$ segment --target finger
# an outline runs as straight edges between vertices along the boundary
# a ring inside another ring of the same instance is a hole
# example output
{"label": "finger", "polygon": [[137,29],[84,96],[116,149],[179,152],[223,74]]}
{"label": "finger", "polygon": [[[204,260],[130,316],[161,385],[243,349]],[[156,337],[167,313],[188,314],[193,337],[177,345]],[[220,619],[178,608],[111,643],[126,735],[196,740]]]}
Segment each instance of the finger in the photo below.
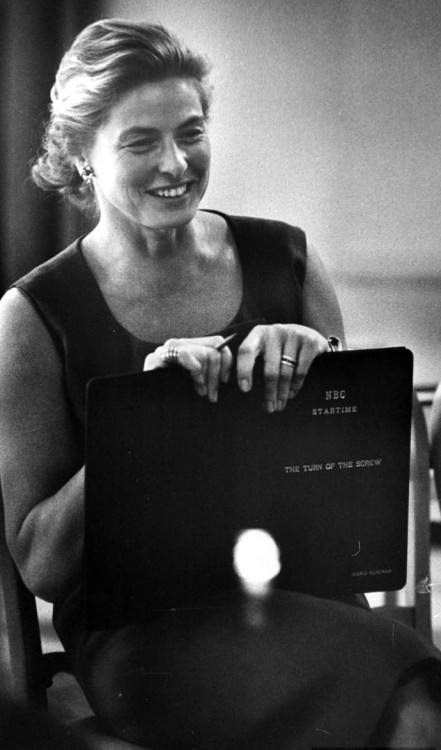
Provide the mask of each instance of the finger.
{"label": "finger", "polygon": [[295,376],[298,362],[298,357],[292,352],[287,353],[286,349],[282,353],[280,360],[279,377],[277,395],[277,410],[280,411],[284,409],[291,392],[293,394],[292,382]]}
{"label": "finger", "polygon": [[252,374],[256,359],[262,351],[263,346],[264,326],[259,325],[252,329],[252,330],[240,345],[237,352],[236,369],[236,375],[239,388],[244,392],[251,391],[253,379]]}
{"label": "finger", "polygon": [[271,330],[272,335],[267,338],[266,347],[264,351],[264,408],[269,413],[280,410],[282,407],[278,400],[278,395],[280,376],[281,344],[280,338],[277,334],[276,328]]}
{"label": "finger", "polygon": [[307,373],[312,363],[316,357],[328,349],[326,340],[318,334],[315,339],[307,338],[303,338],[301,342],[297,357],[298,361],[297,366],[293,374],[290,387],[290,398],[294,398],[298,393],[303,385]]}
{"label": "finger", "polygon": [[191,345],[195,344],[200,345],[207,347],[214,347],[218,346],[224,342],[225,338],[219,334],[211,336],[192,338],[172,339],[173,346],[185,345],[186,344]]}
{"label": "finger", "polygon": [[145,358],[143,368],[144,371],[149,371],[170,366],[174,364],[178,364],[179,350],[175,347],[173,347],[167,343],[158,347]]}
{"label": "finger", "polygon": [[[168,365],[164,362],[158,349],[151,353],[145,358],[143,367],[143,371],[151,371],[156,369],[165,367]],[[159,347],[160,350],[164,347]]]}
{"label": "finger", "polygon": [[233,363],[233,356],[231,351],[228,346],[221,350],[220,355],[220,380],[224,383],[228,382],[230,377]]}
{"label": "finger", "polygon": [[[206,360],[207,350],[217,351],[219,347],[225,346],[226,339],[220,335],[215,335],[211,336],[191,338],[170,339],[165,342],[164,349],[178,349],[182,361],[176,361],[175,364],[181,364],[191,372],[198,394],[204,396],[208,394],[207,369],[208,364]],[[223,356],[221,362],[221,376],[224,382],[228,381],[232,363],[232,356],[229,349],[226,353],[222,347],[221,351]],[[216,386],[210,385],[210,397],[213,398],[218,389],[219,375],[210,375],[210,384],[216,383]],[[182,360],[182,352],[193,352],[201,364],[201,368],[198,373],[194,368],[194,361],[185,354]]]}
{"label": "finger", "polygon": [[191,350],[184,348],[180,349],[178,364],[189,372],[193,380],[197,394],[201,396],[207,396],[206,371],[206,360],[205,353],[206,347],[196,347]]}
{"label": "finger", "polygon": [[218,401],[218,395],[219,383],[221,368],[221,354],[212,348],[207,348],[206,361],[206,382],[207,394],[210,401],[214,403]]}
{"label": "finger", "polygon": [[298,393],[303,385],[309,366],[312,361],[307,358],[303,358],[299,354],[299,363],[294,374],[293,374],[289,390],[289,398],[291,399],[295,397]]}

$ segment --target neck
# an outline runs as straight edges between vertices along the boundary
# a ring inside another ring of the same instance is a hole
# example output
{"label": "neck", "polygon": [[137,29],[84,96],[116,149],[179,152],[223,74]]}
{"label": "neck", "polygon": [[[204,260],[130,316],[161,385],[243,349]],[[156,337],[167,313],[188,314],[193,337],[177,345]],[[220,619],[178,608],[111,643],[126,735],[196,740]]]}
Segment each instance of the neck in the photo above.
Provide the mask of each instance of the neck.
{"label": "neck", "polygon": [[144,284],[147,277],[152,282],[163,283],[165,278],[168,284],[179,284],[182,277],[188,276],[192,268],[199,267],[200,263],[204,264],[213,251],[207,233],[207,228],[202,216],[196,215],[191,222],[180,227],[154,231],[143,228],[129,226],[119,227],[101,220],[83,242],[83,250],[97,278],[104,282],[116,281],[120,284],[130,283],[135,287]]}
{"label": "neck", "polygon": [[94,254],[107,258],[111,261],[116,261],[118,257],[132,263],[143,259],[158,260],[181,256],[187,252],[196,252],[200,244],[203,225],[197,214],[192,221],[182,226],[162,229],[151,229],[140,226],[110,224],[104,220],[100,220],[96,227],[87,237],[86,244]]}

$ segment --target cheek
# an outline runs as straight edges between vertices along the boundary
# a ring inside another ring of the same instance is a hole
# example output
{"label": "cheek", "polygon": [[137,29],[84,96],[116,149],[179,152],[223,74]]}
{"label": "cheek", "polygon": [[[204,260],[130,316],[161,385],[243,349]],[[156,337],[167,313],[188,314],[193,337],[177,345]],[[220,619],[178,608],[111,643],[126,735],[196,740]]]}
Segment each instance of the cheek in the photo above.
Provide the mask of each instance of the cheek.
{"label": "cheek", "polygon": [[207,175],[210,169],[211,156],[209,147],[206,147],[194,155],[193,160],[192,158],[193,167],[197,170],[199,174],[203,175],[205,172]]}
{"label": "cheek", "polygon": [[130,165],[124,165],[123,169],[122,167],[109,166],[105,171],[106,182],[112,192],[129,193],[140,189],[146,186],[150,171],[145,164],[135,163]]}

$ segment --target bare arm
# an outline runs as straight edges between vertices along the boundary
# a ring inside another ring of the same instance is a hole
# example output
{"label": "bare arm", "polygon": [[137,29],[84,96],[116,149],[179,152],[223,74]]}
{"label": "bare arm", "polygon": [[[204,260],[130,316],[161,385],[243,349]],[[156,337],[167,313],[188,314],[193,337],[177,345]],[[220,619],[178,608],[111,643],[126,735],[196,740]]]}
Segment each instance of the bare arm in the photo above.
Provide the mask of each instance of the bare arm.
{"label": "bare arm", "polygon": [[[241,345],[238,352],[237,369],[238,381],[242,390],[249,390],[252,386],[252,372],[257,356],[262,353],[264,360],[265,394],[265,407],[269,412],[280,411],[285,407],[287,400],[295,395],[301,387],[311,364],[315,357],[328,350],[328,335],[336,335],[345,345],[344,330],[341,312],[333,286],[321,260],[313,248],[308,248],[306,271],[303,290],[303,324],[274,324],[270,326],[256,326]],[[286,358],[294,365],[285,364]]]}
{"label": "bare arm", "polygon": [[4,499],[7,540],[13,557],[28,588],[42,598],[53,601],[67,593],[79,578],[83,543],[84,507],[84,479],[83,458],[77,445],[63,385],[61,361],[51,338],[29,300],[16,289],[7,292],[0,302],[0,473]]}
{"label": "bare arm", "polygon": [[345,336],[342,316],[337,297],[328,273],[318,254],[313,247],[308,246],[306,273],[304,284],[304,325],[316,330],[326,337],[334,335],[340,338],[345,346]]}

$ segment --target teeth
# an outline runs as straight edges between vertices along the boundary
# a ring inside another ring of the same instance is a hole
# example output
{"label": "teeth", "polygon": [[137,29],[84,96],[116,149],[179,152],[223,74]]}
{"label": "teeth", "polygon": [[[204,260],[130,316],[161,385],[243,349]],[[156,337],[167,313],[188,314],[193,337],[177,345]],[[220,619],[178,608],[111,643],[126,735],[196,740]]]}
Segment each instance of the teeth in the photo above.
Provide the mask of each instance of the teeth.
{"label": "teeth", "polygon": [[183,185],[175,188],[167,189],[159,189],[152,191],[154,195],[160,197],[169,198],[173,198],[181,196],[187,191],[187,185]]}

